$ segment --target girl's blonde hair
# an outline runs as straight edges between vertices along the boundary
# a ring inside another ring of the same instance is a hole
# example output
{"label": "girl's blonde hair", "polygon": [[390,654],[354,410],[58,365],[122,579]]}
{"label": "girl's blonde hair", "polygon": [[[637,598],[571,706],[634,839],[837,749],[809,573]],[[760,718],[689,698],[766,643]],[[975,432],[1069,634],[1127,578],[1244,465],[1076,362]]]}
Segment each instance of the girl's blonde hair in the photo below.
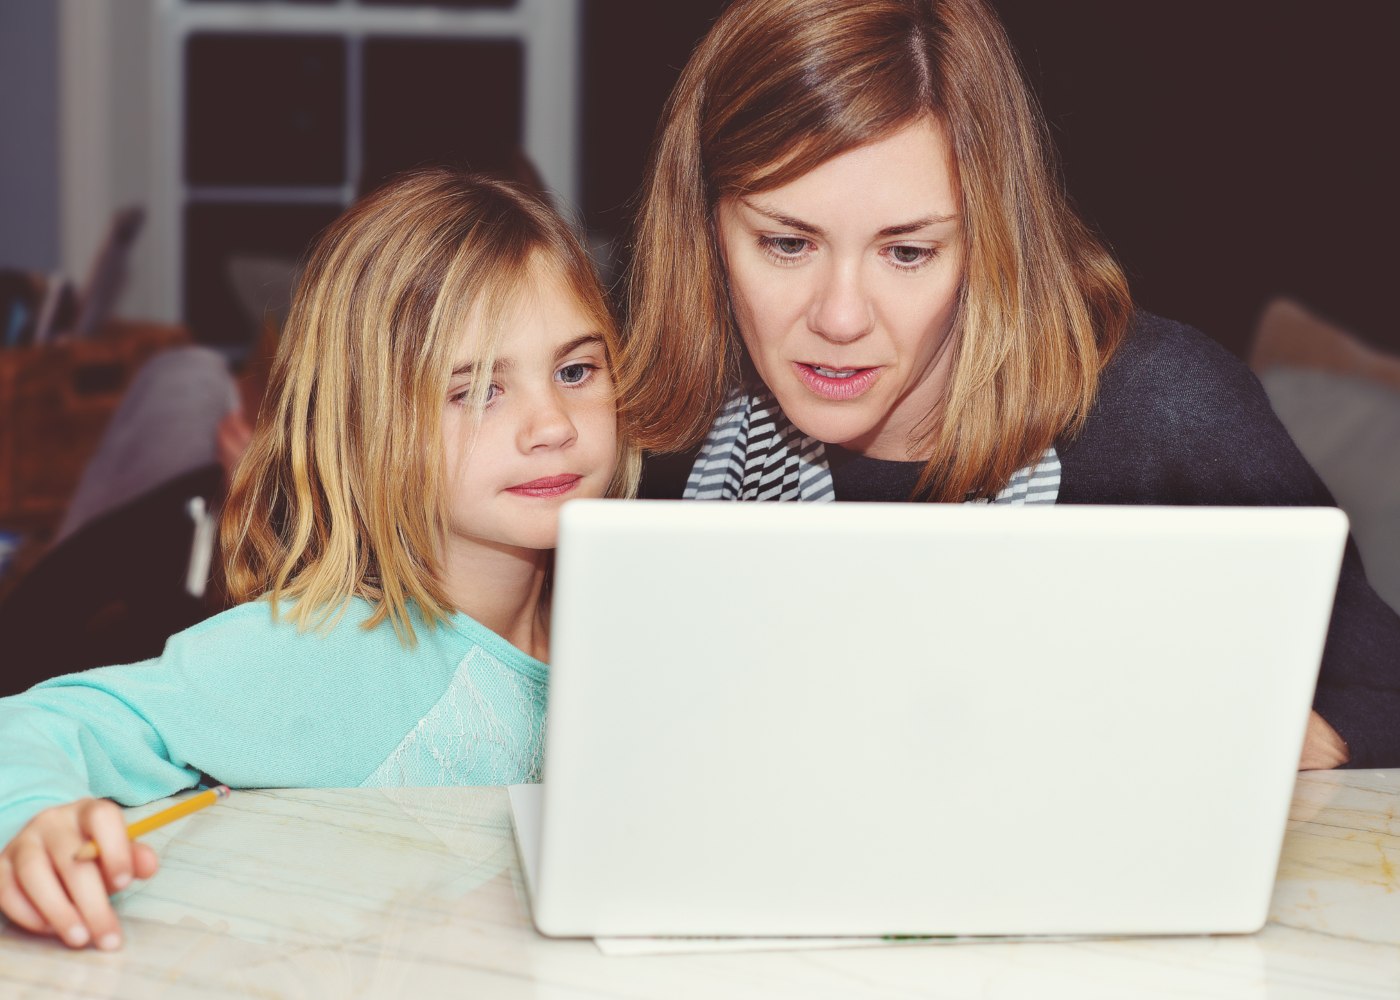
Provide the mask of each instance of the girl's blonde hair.
{"label": "girl's blonde hair", "polygon": [[[438,559],[448,519],[443,485],[441,421],[454,357],[470,321],[500,315],[540,264],[557,270],[605,341],[612,363],[618,359],[617,329],[589,259],[567,224],[542,199],[511,183],[436,167],[400,176],[351,207],[321,236],[309,254],[276,355],[254,437],[233,478],[221,525],[228,595],[239,602],[266,595],[274,602],[293,600],[297,624],[307,628],[331,620],[353,595],[376,605],[367,628],[389,617],[402,642],[414,642],[409,607],[430,627],[453,612],[438,577]],[[639,471],[639,455],[619,426],[619,463],[609,495],[632,495]],[[490,370],[495,345],[488,343],[480,363]]]}
{"label": "girl's blonde hair", "polygon": [[637,220],[629,287],[627,349],[619,390],[630,402],[642,446],[661,452],[685,451],[703,439],[725,398],[741,377],[743,355],[715,233],[718,200],[782,186],[843,152],[871,143],[929,116],[941,124],[950,144],[960,196],[966,268],[953,333],[954,362],[943,406],[928,421],[918,445],[931,450],[917,493],[940,501],[992,495],[1064,433],[1077,431],[1096,395],[1098,373],[1124,334],[1132,309],[1125,277],[1113,258],[1072,211],[1059,181],[1046,128],[998,19],[981,0],[735,0],[690,58],[663,112]]}

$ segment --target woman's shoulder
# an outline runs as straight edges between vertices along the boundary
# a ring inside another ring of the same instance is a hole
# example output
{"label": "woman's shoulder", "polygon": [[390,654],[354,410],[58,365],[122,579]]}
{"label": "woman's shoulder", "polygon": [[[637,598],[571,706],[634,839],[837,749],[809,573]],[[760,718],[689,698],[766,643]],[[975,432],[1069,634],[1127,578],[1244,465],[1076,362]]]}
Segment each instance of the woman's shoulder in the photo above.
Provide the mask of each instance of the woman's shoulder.
{"label": "woman's shoulder", "polygon": [[1096,411],[1120,416],[1120,409],[1132,412],[1174,410],[1197,416],[1208,416],[1212,407],[1223,405],[1230,407],[1256,396],[1263,400],[1258,383],[1246,366],[1224,347],[1192,326],[1145,312],[1138,312],[1126,336],[1101,374]]}
{"label": "woman's shoulder", "polygon": [[1265,503],[1290,497],[1315,496],[1318,484],[1274,414],[1257,379],[1235,355],[1193,327],[1148,313],[1138,313],[1126,337],[1102,372],[1096,399],[1078,433],[1056,445],[1066,470],[1062,499],[1071,502],[1222,502]]}

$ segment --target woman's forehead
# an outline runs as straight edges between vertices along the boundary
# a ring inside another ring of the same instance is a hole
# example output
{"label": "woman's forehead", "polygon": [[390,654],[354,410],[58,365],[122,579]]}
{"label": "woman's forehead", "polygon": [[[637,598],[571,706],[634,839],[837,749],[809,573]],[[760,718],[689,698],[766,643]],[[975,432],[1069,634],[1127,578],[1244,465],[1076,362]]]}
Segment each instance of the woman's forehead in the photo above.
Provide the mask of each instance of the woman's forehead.
{"label": "woman's forehead", "polygon": [[833,156],[786,183],[757,192],[742,199],[745,204],[823,225],[822,218],[864,218],[878,228],[924,219],[946,218],[958,214],[960,201],[951,149],[941,125],[925,117],[886,136]]}

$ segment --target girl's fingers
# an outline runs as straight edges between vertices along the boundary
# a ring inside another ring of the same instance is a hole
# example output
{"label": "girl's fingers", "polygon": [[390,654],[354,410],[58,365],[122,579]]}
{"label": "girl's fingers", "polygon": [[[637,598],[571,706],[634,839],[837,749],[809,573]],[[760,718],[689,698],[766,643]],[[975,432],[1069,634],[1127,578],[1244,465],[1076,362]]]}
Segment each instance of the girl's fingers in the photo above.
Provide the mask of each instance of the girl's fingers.
{"label": "girl's fingers", "polygon": [[[121,940],[119,923],[111,905],[101,869],[95,861],[75,861],[71,858],[79,845],[61,854],[55,853],[53,862],[68,897],[76,909],[89,935],[89,939],[103,950],[112,950],[120,946]],[[70,944],[74,943],[65,935]]]}
{"label": "girl's fingers", "polygon": [[[91,933],[71,901],[54,866],[54,860],[41,845],[34,843],[16,849],[13,864],[18,885],[31,905],[61,939],[71,947],[78,948],[85,947],[92,939]],[[79,848],[81,842],[74,842],[69,847],[69,856]]]}
{"label": "girl's fingers", "polygon": [[154,849],[143,843],[131,842],[133,873],[137,879],[149,879],[159,870],[159,859]]}
{"label": "girl's fingers", "polygon": [[92,861],[73,861],[56,856],[54,866],[90,935],[90,940],[104,951],[112,951],[122,947],[122,927],[116,918],[116,910],[112,910],[112,900],[106,893],[106,885],[102,877],[102,870]]}
{"label": "girl's fingers", "polygon": [[0,912],[13,923],[32,933],[49,934],[54,933],[53,929],[25,895],[19,885],[14,873],[13,865],[8,857],[0,857]]}
{"label": "girl's fingers", "polygon": [[110,801],[93,799],[83,804],[79,814],[79,826],[84,835],[96,843],[100,853],[98,861],[109,894],[119,891],[130,884],[133,874],[133,862],[131,844],[126,832],[126,826],[120,808]]}

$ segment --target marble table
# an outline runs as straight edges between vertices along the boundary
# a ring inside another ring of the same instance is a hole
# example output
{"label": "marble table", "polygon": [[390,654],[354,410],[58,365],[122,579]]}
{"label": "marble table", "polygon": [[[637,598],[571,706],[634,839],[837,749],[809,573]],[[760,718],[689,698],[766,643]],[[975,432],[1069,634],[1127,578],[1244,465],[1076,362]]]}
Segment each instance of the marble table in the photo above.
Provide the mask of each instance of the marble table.
{"label": "marble table", "polygon": [[7,927],[0,931],[0,997],[167,998],[461,997],[482,998],[896,997],[1253,998],[1335,997],[1397,999],[1400,987],[1400,770],[1303,774],[1297,784],[1268,926],[1252,936],[1012,942],[907,942],[830,950],[607,956],[590,940],[550,940],[535,933],[529,920],[504,789],[308,790],[245,792],[148,837],[164,859],[161,874],[120,897],[127,943],[119,953],[76,952]]}

